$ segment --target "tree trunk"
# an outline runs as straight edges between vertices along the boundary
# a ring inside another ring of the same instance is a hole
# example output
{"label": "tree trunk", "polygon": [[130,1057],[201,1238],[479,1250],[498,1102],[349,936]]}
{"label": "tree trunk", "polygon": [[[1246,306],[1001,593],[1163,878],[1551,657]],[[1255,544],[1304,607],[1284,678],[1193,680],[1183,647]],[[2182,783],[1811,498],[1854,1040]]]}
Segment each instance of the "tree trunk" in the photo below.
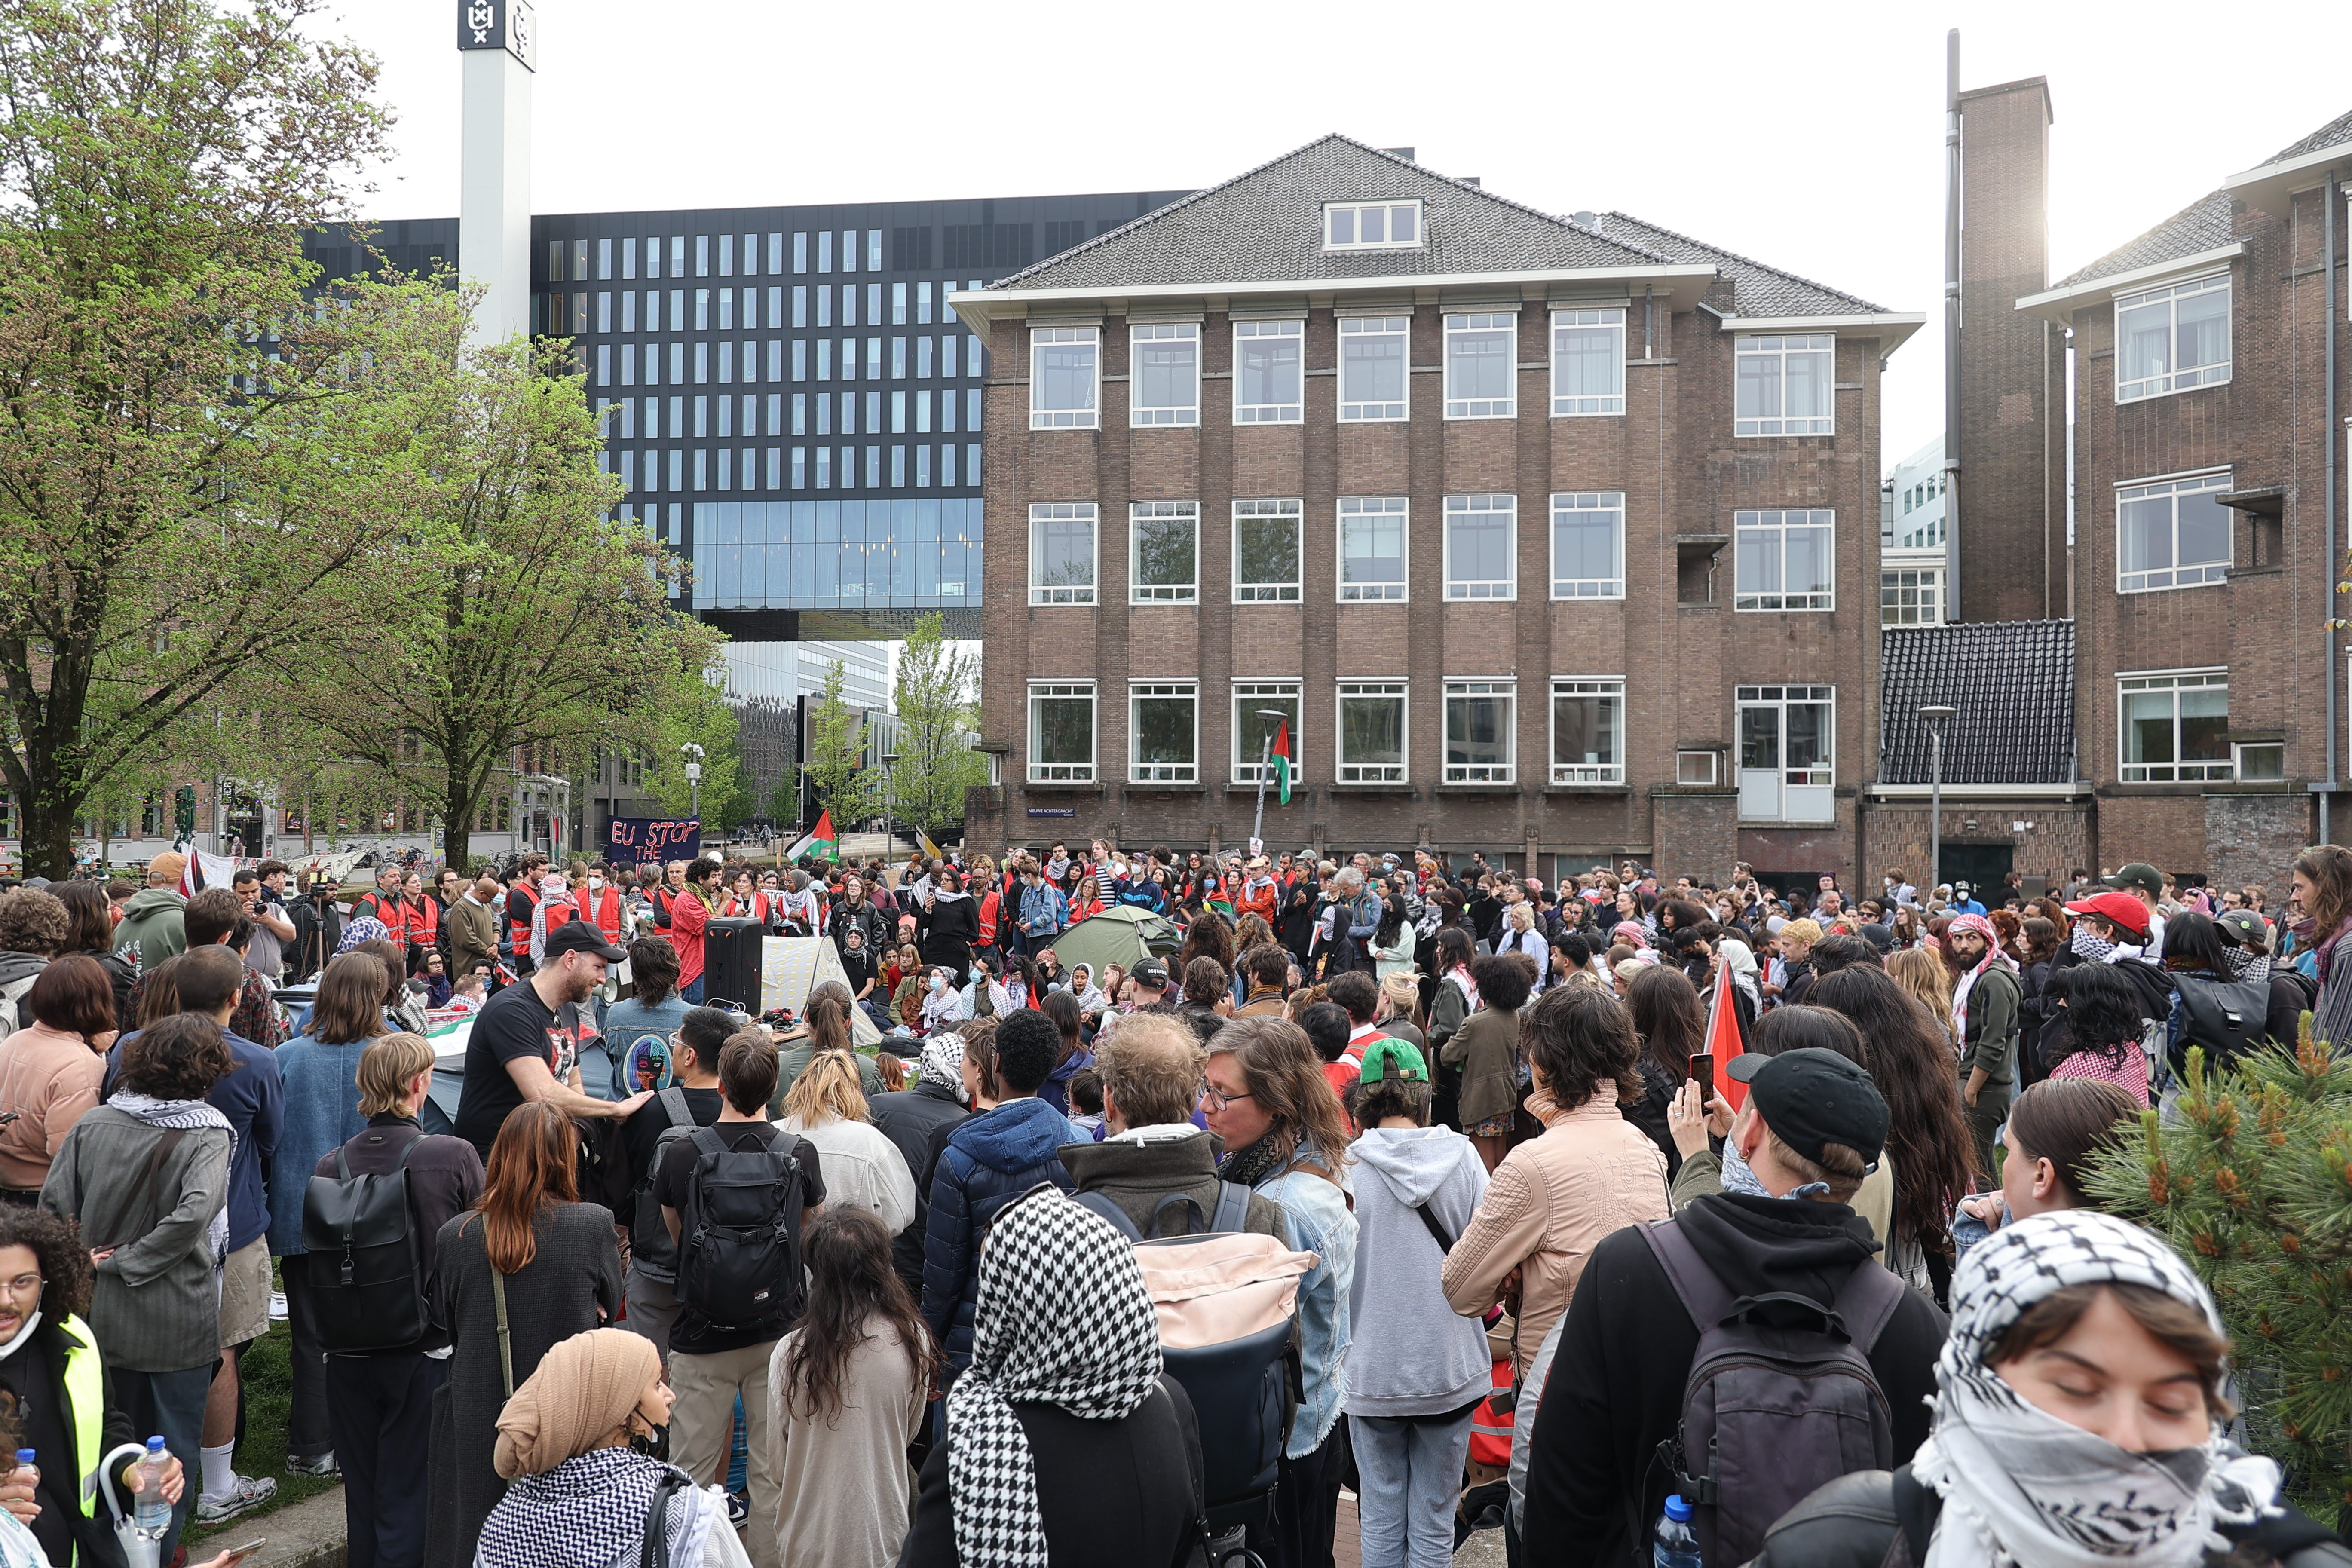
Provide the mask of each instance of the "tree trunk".
{"label": "tree trunk", "polygon": [[454,773],[448,776],[443,819],[443,859],[445,865],[457,869],[463,877],[471,873],[470,834],[481,791],[478,787],[470,787]]}
{"label": "tree trunk", "polygon": [[53,769],[40,765],[28,754],[27,761],[32,785],[21,801],[21,845],[25,876],[40,876],[55,880],[69,879],[74,873],[72,835],[75,812],[80,801],[65,788]]}

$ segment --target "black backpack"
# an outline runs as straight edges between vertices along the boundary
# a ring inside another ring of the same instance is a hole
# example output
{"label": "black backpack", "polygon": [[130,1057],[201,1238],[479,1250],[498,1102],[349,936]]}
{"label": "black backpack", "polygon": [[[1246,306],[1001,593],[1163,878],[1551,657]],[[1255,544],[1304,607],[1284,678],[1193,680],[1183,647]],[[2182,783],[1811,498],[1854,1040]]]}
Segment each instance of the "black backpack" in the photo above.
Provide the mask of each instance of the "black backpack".
{"label": "black backpack", "polygon": [[2191,1045],[2203,1047],[2209,1069],[2228,1065],[2251,1051],[2268,1032],[2267,1021],[2270,995],[2269,982],[2221,981],[2184,974],[2175,974],[2186,1022],[2182,1039],[2170,1047],[2167,1064],[2174,1079],[2186,1078],[2186,1051]]}
{"label": "black backpack", "polygon": [[348,1167],[347,1148],[337,1150],[335,1176],[311,1176],[305,1194],[302,1225],[308,1275],[321,1347],[331,1353],[400,1350],[422,1339],[432,1325],[423,1292],[424,1274],[410,1196],[407,1161],[424,1138],[410,1140],[393,1173],[353,1176]]}
{"label": "black backpack", "polygon": [[[1903,1283],[1874,1260],[1857,1264],[1828,1309],[1801,1293],[1776,1291],[1735,1299],[1671,1218],[1639,1227],[1701,1336],[1690,1367],[1676,1435],[1659,1446],[1675,1490],[1693,1506],[1703,1560],[1711,1568],[1747,1563],[1760,1551],[1766,1532],[1780,1518],[1823,1484],[1853,1471],[1893,1468],[1891,1409],[1867,1356],[1903,1299]],[[1643,1540],[1650,1522],[1629,1516],[1630,1540]]]}
{"label": "black backpack", "polygon": [[770,1140],[759,1148],[738,1151],[714,1128],[696,1128],[690,1134],[697,1154],[682,1217],[675,1289],[680,1300],[720,1330],[744,1328],[797,1315],[804,1289],[799,1236],[803,1200],[802,1167],[793,1155],[799,1141],[769,1128]]}
{"label": "black backpack", "polygon": [[662,1161],[674,1142],[691,1135],[697,1126],[682,1089],[674,1085],[661,1090],[656,1099],[669,1120],[658,1136],[651,1157],[633,1190],[633,1211],[631,1226],[631,1267],[652,1279],[669,1284],[676,1279],[677,1247],[670,1236],[654,1187]]}

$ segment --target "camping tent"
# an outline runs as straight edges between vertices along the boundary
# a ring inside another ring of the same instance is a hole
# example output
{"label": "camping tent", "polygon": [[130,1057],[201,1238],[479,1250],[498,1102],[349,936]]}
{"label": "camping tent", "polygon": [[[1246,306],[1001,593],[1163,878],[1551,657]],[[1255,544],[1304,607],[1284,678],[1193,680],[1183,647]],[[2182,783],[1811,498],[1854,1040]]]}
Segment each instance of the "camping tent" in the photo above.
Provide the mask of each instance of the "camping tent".
{"label": "camping tent", "polygon": [[[791,1009],[796,1017],[804,1014],[808,994],[815,985],[830,981],[849,989],[846,975],[832,941],[823,937],[782,937],[770,935],[762,939],[760,1011],[763,1013],[782,1007]],[[881,1043],[881,1033],[861,1008],[851,1007],[850,1019],[853,1045],[872,1047]]]}
{"label": "camping tent", "polygon": [[1106,963],[1115,963],[1129,972],[1137,961],[1147,956],[1167,957],[1182,947],[1182,932],[1173,922],[1152,911],[1134,907],[1114,907],[1070,926],[1050,943],[1065,972],[1082,963],[1098,976]]}

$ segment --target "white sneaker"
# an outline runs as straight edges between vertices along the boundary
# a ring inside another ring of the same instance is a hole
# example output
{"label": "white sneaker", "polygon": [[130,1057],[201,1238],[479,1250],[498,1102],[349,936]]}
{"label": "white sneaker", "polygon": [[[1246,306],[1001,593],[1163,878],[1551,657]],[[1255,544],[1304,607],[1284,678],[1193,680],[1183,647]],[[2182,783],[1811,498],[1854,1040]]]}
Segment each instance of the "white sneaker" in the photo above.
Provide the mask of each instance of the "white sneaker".
{"label": "white sneaker", "polygon": [[195,1520],[201,1523],[215,1523],[227,1521],[268,1500],[277,1491],[276,1480],[264,1477],[236,1477],[234,1490],[219,1498],[208,1493],[199,1495],[194,1510]]}

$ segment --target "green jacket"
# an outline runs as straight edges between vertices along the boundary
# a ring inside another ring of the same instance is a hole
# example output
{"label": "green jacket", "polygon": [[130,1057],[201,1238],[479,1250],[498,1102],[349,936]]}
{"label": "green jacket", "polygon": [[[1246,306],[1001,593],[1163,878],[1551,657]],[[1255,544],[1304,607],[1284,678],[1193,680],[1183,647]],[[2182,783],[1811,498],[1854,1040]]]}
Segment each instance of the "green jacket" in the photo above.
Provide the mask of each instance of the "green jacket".
{"label": "green jacket", "polygon": [[1971,1071],[1982,1068],[1990,1085],[2011,1084],[2014,1078],[2020,1035],[2021,991],[2016,975],[2004,965],[1997,963],[1981,973],[1967,998],[1966,1033],[1958,1065],[1960,1079],[1964,1084]]}
{"label": "green jacket", "polygon": [[152,886],[138,891],[126,902],[124,918],[115,931],[112,952],[132,957],[142,971],[151,970],[185,951],[187,945],[184,920],[186,900],[177,890]]}

